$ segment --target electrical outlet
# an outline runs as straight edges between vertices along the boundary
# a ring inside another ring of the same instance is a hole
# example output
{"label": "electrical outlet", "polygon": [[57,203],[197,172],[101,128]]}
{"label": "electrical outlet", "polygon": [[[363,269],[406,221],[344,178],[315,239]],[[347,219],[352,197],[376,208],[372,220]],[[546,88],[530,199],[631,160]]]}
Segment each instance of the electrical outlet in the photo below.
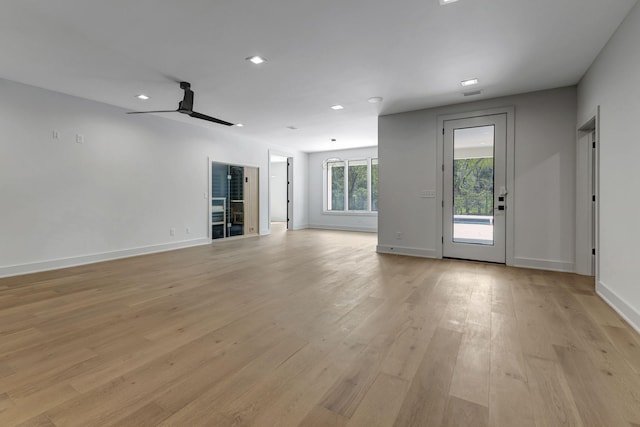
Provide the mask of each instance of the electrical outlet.
{"label": "electrical outlet", "polygon": [[175,236],[176,230],[175,228],[170,228],[169,232],[170,234],[170,236]]}
{"label": "electrical outlet", "polygon": [[53,130],[52,135],[52,139],[56,140],[60,139],[60,136],[59,131],[55,130]]}
{"label": "electrical outlet", "polygon": [[401,240],[402,240],[403,236],[403,233],[401,232],[397,232],[396,235],[396,239]]}
{"label": "electrical outlet", "polygon": [[190,227],[186,227],[185,232],[187,234],[191,234],[191,230]]}
{"label": "electrical outlet", "polygon": [[82,134],[76,134],[76,143],[81,144],[83,144],[85,142],[84,137]]}

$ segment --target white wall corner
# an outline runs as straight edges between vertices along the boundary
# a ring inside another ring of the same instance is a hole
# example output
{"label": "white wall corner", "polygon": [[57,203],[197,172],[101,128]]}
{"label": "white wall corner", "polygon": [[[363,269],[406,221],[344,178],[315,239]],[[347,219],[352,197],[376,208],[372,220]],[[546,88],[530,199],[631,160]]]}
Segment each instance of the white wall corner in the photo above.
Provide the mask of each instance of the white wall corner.
{"label": "white wall corner", "polygon": [[596,293],[610,306],[625,320],[629,323],[631,327],[640,333],[640,311],[626,303],[621,297],[603,282],[600,281],[596,283]]}
{"label": "white wall corner", "polygon": [[575,266],[574,262],[550,260],[536,259],[532,258],[514,257],[512,266],[517,267],[544,270],[573,273],[575,270]]}
{"label": "white wall corner", "polygon": [[0,267],[0,278],[60,269],[131,257],[180,249],[210,244],[211,240],[207,238],[197,238],[199,239],[188,240],[128,249],[94,254],[71,257],[16,265]]}
{"label": "white wall corner", "polygon": [[386,254],[390,254],[410,256],[416,257],[437,259],[442,258],[438,255],[438,251],[434,249],[424,249],[405,247],[400,246],[380,245],[376,245],[376,252]]}

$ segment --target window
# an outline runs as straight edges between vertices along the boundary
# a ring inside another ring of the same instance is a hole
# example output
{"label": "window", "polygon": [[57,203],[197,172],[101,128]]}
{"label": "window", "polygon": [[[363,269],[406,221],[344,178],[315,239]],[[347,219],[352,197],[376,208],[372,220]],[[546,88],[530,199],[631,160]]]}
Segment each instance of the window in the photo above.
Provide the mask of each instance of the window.
{"label": "window", "polygon": [[344,189],[345,177],[345,162],[328,162],[328,183],[329,195],[327,209],[329,210],[344,211],[345,195]]}
{"label": "window", "polygon": [[348,168],[349,172],[348,181],[348,210],[352,210],[363,211],[368,210],[369,206],[368,183],[368,160],[349,161]]}
{"label": "window", "polygon": [[371,162],[371,210],[377,212],[378,210],[378,159],[372,159]]}
{"label": "window", "polygon": [[361,160],[333,160],[327,161],[327,199],[327,211],[352,212],[377,212],[378,208],[378,159],[363,159]]}

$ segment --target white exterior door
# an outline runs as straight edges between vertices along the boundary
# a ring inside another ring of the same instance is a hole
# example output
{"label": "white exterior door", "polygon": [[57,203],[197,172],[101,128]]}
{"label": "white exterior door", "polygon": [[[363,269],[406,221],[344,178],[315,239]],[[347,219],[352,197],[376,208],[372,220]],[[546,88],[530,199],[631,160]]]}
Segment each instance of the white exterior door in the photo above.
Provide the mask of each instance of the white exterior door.
{"label": "white exterior door", "polygon": [[506,258],[506,211],[507,207],[506,168],[506,154],[507,120],[506,114],[496,114],[485,116],[443,121],[443,166],[443,257],[505,263]]}

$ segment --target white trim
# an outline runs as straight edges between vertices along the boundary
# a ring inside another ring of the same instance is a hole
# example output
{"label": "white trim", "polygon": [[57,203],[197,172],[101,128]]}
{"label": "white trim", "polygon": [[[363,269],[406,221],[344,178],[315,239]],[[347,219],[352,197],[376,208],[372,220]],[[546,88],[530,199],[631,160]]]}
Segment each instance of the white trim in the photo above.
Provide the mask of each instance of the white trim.
{"label": "white trim", "polygon": [[325,211],[321,213],[321,215],[334,216],[356,216],[373,217],[377,217],[378,215],[378,211]]}
{"label": "white trim", "polygon": [[571,273],[574,272],[575,266],[573,262],[564,261],[548,260],[530,258],[514,257],[512,266],[518,267],[552,271],[567,272]]}
{"label": "white trim", "polygon": [[359,227],[343,226],[335,225],[313,224],[309,224],[307,228],[314,229],[334,230],[339,231],[367,232],[377,233],[377,227]]}
{"label": "white trim", "polygon": [[[444,160],[444,138],[442,131],[445,121],[501,114],[506,114],[507,125],[506,158],[507,167],[506,176],[507,193],[506,228],[506,265],[511,266],[517,265],[514,257],[515,245],[515,223],[514,219],[515,195],[515,105],[481,110],[441,115],[437,116],[437,151],[436,155],[438,163],[437,168],[437,204],[436,219],[438,235],[443,236],[443,210],[442,206],[444,193],[444,181],[442,167]],[[436,249],[438,259],[443,257],[443,246],[441,241]]]}
{"label": "white trim", "polygon": [[627,322],[634,329],[640,334],[640,312],[626,302],[609,287],[602,282],[596,282],[596,293]]}
{"label": "white trim", "polygon": [[389,254],[401,255],[425,258],[432,258],[436,259],[441,257],[438,253],[438,249],[425,249],[405,247],[400,246],[380,245],[376,245],[376,252],[380,253]]}
{"label": "white trim", "polygon": [[294,230],[301,230],[310,228],[308,224],[299,224],[301,225],[294,224],[293,229]]}
{"label": "white trim", "polygon": [[64,258],[9,266],[0,267],[0,278],[65,268],[119,259],[180,249],[211,244],[211,240],[207,238],[196,239],[146,246],[115,251]]}

